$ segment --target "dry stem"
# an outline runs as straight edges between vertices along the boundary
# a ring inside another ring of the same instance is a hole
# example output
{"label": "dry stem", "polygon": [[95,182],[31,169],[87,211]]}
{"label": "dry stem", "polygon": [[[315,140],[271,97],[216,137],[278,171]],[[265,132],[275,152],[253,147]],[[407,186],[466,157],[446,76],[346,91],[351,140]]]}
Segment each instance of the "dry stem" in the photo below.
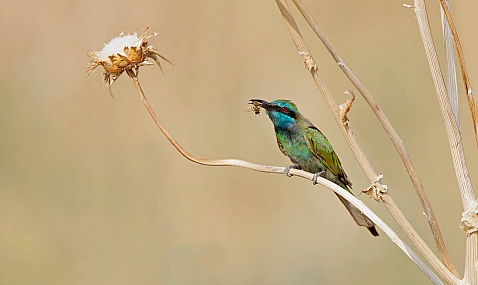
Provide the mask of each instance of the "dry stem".
{"label": "dry stem", "polygon": [[[463,204],[464,212],[473,211],[477,209],[477,201],[473,191],[466,163],[460,131],[447,96],[446,88],[439,64],[430,29],[427,14],[425,3],[423,0],[414,0],[415,7],[413,9],[416,15],[420,31],[430,68],[439,104],[449,141],[453,162]],[[478,284],[478,253],[477,232],[473,232],[467,239],[467,245],[464,282],[467,284]]]}
{"label": "dry stem", "polygon": [[[240,167],[262,172],[284,174],[285,167],[267,166],[261,165],[241,160],[233,159],[207,159],[198,157],[186,151],[174,138],[163,125],[148,102],[141,87],[136,74],[129,74],[131,77],[139,94],[141,100],[158,127],[175,148],[186,158],[191,161],[199,164],[211,166],[233,166]],[[375,214],[361,201],[334,183],[319,176],[316,182],[332,190],[342,196],[354,205],[375,223],[379,228],[383,230],[400,249],[415,263],[434,284],[443,284],[429,267],[428,269],[426,265],[407,244],[400,239],[398,235]],[[294,169],[290,169],[290,173],[296,176],[307,179],[312,180],[313,174],[300,170]]]}

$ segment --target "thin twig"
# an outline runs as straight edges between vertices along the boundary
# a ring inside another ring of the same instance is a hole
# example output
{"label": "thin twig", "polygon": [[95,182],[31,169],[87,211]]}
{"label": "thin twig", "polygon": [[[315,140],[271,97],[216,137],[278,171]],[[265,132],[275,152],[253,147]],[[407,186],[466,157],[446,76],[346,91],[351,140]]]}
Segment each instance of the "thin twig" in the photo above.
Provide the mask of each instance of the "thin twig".
{"label": "thin twig", "polygon": [[[184,157],[193,162],[204,165],[213,166],[233,166],[240,167],[262,172],[284,174],[285,167],[265,166],[256,164],[241,160],[233,159],[208,159],[198,157],[186,151],[171,135],[161,122],[150,105],[146,98],[139,82],[137,76],[131,76],[142,102],[158,127],[170,142]],[[317,177],[317,182],[322,185],[332,190],[343,197],[354,205],[375,223],[385,234],[389,236],[392,241],[415,263],[434,284],[443,284],[434,273],[416,254],[407,244],[400,239],[398,235],[375,214],[361,201],[334,183],[321,177]],[[312,180],[314,175],[305,171],[294,169],[290,169],[290,173],[294,176]]]}
{"label": "thin twig", "polygon": [[[344,73],[358,90],[362,95],[371,108],[387,133],[398,152],[413,184],[420,202],[423,208],[433,236],[437,248],[441,258],[448,269],[452,271],[458,278],[458,273],[455,268],[447,251],[433,210],[417,172],[412,163],[405,146],[390,122],[383,112],[374,98],[364,84],[362,83],[340,55],[335,47],[320,27],[301,0],[293,0],[293,1],[305,19],[323,43]],[[364,170],[371,181],[375,175],[368,170]],[[363,164],[362,167],[369,168],[369,164]],[[405,230],[409,226],[401,226]]]}

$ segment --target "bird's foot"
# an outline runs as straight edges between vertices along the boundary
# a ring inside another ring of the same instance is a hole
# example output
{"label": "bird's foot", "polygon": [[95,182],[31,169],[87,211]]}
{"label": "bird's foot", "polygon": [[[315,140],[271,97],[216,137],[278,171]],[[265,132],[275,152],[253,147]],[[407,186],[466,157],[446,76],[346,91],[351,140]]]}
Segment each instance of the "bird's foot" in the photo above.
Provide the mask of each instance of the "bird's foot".
{"label": "bird's foot", "polygon": [[286,167],[284,171],[284,173],[287,177],[291,177],[294,175],[290,174],[290,169],[300,169],[300,168],[294,165],[290,165]]}
{"label": "bird's foot", "polygon": [[314,185],[318,184],[317,179],[319,177],[324,177],[325,171],[323,170],[319,172],[314,174],[312,179],[313,185]]}

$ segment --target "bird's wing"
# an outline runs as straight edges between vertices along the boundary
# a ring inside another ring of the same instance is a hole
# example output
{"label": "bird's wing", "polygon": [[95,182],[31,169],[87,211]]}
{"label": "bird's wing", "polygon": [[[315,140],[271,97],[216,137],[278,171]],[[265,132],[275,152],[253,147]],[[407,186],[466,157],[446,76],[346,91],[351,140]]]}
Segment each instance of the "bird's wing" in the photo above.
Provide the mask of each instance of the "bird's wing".
{"label": "bird's wing", "polygon": [[325,136],[314,126],[307,126],[305,133],[305,139],[309,148],[313,154],[317,156],[321,160],[325,167],[329,169],[333,174],[341,179],[347,185],[351,185],[341,165],[340,161],[332,147]]}

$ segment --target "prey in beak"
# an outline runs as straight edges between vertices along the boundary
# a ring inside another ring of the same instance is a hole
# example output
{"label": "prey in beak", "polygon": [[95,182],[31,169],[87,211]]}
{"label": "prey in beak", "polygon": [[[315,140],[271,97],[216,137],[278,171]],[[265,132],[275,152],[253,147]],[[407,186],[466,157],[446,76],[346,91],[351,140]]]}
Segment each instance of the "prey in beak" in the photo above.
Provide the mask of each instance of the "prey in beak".
{"label": "prey in beak", "polygon": [[248,103],[249,104],[253,105],[249,107],[244,111],[251,112],[253,111],[256,116],[260,114],[261,109],[259,108],[263,107],[264,108],[263,104],[267,104],[269,102],[259,99],[250,99]]}

